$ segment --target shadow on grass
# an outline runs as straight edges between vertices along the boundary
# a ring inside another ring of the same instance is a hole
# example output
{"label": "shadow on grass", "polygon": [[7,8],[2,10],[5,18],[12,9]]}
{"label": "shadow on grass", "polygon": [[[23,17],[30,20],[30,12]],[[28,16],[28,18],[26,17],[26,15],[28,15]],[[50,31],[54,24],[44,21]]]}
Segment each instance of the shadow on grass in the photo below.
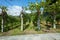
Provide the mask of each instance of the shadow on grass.
{"label": "shadow on grass", "polygon": [[6,32],[10,30],[12,30],[19,27],[21,25],[17,25],[15,26],[10,26],[4,27],[4,32]]}
{"label": "shadow on grass", "polygon": [[29,24],[25,25],[24,26],[24,30],[28,28],[29,26]]}
{"label": "shadow on grass", "polygon": [[60,29],[60,24],[56,24],[56,28],[59,29]]}

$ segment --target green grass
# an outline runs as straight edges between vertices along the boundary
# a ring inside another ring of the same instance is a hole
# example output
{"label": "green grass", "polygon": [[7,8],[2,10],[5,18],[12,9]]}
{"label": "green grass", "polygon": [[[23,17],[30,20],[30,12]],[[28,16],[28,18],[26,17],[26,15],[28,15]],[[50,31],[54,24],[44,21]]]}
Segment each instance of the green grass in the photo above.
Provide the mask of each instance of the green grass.
{"label": "green grass", "polygon": [[23,34],[22,30],[21,32],[19,28],[14,29],[10,30],[7,32],[0,33],[0,36],[5,36],[16,35],[22,35]]}
{"label": "green grass", "polygon": [[[27,29],[23,31],[22,31],[18,28],[10,30],[7,32],[0,33],[0,36],[8,36],[13,35],[11,36],[16,35],[21,35],[32,34],[39,34],[50,33],[60,33],[60,29],[51,29],[49,32],[45,32],[41,30],[40,31],[36,31],[33,29]],[[55,30],[57,32],[51,31],[51,30]]]}
{"label": "green grass", "polygon": [[[54,29],[52,28],[47,32],[46,33],[47,29],[46,31],[46,26],[43,25],[45,24],[41,24],[41,30],[39,31],[35,31],[35,27],[34,29],[35,26],[31,26],[33,25],[31,24],[27,27],[29,28],[27,28],[23,31],[20,30],[20,26],[19,26],[16,28],[10,30],[6,32],[1,33],[0,31],[0,36],[8,36],[13,35],[11,36],[16,35],[21,35],[34,34],[39,34],[52,33],[60,33],[60,29],[56,28],[58,29]],[[16,23],[14,26],[16,26],[16,24],[18,25],[20,23]]]}

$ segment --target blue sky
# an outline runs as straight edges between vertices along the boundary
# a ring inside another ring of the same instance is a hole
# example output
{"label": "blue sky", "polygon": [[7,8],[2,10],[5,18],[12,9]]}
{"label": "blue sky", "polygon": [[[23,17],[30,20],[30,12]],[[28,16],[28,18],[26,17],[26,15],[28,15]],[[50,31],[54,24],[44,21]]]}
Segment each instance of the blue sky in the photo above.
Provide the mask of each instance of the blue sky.
{"label": "blue sky", "polygon": [[[20,6],[28,6],[28,2],[36,2],[36,0],[0,0],[0,5],[7,6],[11,6],[15,5]],[[42,0],[37,0],[40,2]]]}
{"label": "blue sky", "polygon": [[[25,6],[28,7],[30,1],[31,2],[36,2],[36,0],[0,0],[0,6],[6,6],[8,9],[7,14],[15,16],[19,16],[20,15],[22,10],[22,6],[25,7]],[[32,12],[29,10],[25,10],[25,12],[30,13]],[[38,0],[38,2],[41,2],[41,0]],[[0,11],[1,13],[1,9]]]}

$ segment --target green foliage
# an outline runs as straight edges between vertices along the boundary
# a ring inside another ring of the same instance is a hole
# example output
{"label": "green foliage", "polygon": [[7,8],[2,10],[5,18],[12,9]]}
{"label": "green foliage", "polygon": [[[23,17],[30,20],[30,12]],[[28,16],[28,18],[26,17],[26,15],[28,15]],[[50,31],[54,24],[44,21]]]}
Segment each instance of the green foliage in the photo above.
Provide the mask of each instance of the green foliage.
{"label": "green foliage", "polygon": [[0,7],[2,10],[2,11],[6,12],[8,10],[6,6],[0,6]]}
{"label": "green foliage", "polygon": [[23,13],[23,22],[25,25],[27,21],[30,20],[29,14],[25,13],[24,15]]}
{"label": "green foliage", "polygon": [[38,14],[36,12],[35,15],[33,16],[35,16],[33,20],[33,22],[34,26],[38,26],[37,25]]}
{"label": "green foliage", "polygon": [[53,20],[50,15],[46,17],[46,21],[51,22],[53,22]]}
{"label": "green foliage", "polygon": [[[15,16],[6,15],[6,18],[4,26],[4,31],[8,31],[16,27],[16,26],[13,25],[17,25],[19,26],[20,24],[19,21],[20,23],[20,18]],[[2,17],[0,15],[0,27],[1,25],[1,21]],[[1,31],[1,26],[0,29]],[[14,26],[14,27],[13,28],[13,26]],[[19,25],[18,25],[18,24],[19,24]]]}
{"label": "green foliage", "polygon": [[35,3],[30,2],[29,7],[30,10],[40,10],[41,6],[40,7],[40,3],[37,2]]}
{"label": "green foliage", "polygon": [[56,16],[56,20],[59,21],[60,19],[60,14],[59,12]]}

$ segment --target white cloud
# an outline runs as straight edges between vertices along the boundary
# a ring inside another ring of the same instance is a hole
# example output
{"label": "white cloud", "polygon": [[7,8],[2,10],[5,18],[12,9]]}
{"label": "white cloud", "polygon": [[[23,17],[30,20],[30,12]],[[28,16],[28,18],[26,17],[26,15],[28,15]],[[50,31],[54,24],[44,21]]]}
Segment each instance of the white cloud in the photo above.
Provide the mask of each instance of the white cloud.
{"label": "white cloud", "polygon": [[[9,6],[8,9],[7,14],[10,15],[15,16],[19,16],[22,10],[22,7],[20,6],[13,5],[15,6]],[[24,10],[25,13],[31,13],[31,10]]]}
{"label": "white cloud", "polygon": [[26,13],[31,13],[31,10],[25,10]]}
{"label": "white cloud", "polygon": [[19,16],[22,10],[22,7],[20,6],[9,6],[8,9],[7,14],[10,15],[15,16]]}

